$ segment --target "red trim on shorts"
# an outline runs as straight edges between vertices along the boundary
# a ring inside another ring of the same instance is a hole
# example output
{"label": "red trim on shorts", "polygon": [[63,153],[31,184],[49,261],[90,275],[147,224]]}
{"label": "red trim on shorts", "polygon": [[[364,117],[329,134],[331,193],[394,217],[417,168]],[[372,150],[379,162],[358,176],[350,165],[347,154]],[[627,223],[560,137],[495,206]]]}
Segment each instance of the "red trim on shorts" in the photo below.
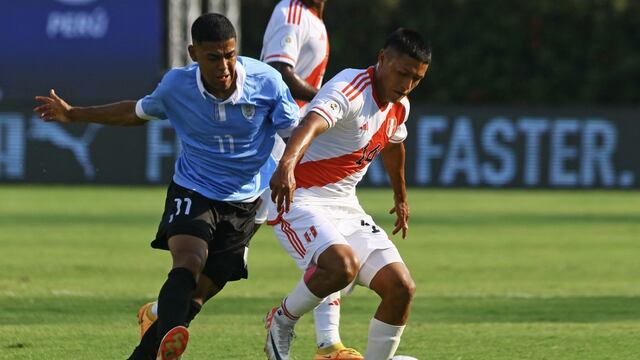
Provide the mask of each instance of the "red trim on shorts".
{"label": "red trim on shorts", "polygon": [[267,225],[274,226],[272,225],[277,225],[282,220],[282,216],[284,212],[284,210],[281,210],[278,214],[275,219],[271,220],[267,220]]}
{"label": "red trim on shorts", "polygon": [[287,222],[284,218],[281,218],[281,228],[282,232],[286,235],[289,241],[296,252],[297,252],[303,259],[306,253],[306,249],[293,229],[291,228],[291,224]]}

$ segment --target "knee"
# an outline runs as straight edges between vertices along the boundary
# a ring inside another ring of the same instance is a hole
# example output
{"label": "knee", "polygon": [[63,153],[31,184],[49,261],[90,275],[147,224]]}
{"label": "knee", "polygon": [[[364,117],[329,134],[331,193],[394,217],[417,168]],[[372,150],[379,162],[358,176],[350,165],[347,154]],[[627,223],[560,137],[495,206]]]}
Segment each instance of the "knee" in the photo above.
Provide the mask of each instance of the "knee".
{"label": "knee", "polygon": [[342,287],[346,286],[350,283],[356,278],[359,268],[359,263],[356,257],[354,256],[345,255],[340,257],[334,264],[332,274],[334,274],[335,282],[340,284]]}
{"label": "knee", "polygon": [[416,285],[411,277],[404,277],[394,285],[394,288],[390,292],[397,300],[397,301],[402,303],[407,304],[411,303],[416,291]]}
{"label": "knee", "polygon": [[175,268],[180,267],[188,269],[190,271],[197,277],[201,272],[204,267],[206,260],[206,254],[202,254],[198,252],[192,251],[178,251],[173,253],[173,267]]}
{"label": "knee", "polygon": [[402,276],[386,282],[379,293],[382,298],[391,301],[399,306],[409,306],[415,294],[416,289],[416,285],[412,278],[408,276]]}

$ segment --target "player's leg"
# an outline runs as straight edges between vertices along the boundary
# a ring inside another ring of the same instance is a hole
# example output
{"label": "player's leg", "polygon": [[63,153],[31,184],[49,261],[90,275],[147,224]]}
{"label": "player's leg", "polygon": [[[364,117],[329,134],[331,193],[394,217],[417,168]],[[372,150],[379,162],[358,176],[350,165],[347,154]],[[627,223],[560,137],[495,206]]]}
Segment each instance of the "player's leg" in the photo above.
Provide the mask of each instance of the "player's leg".
{"label": "player's leg", "polygon": [[313,311],[316,334],[316,343],[319,350],[325,349],[333,345],[341,345],[341,340],[339,332],[340,310],[341,303],[340,292],[335,292],[335,293],[328,295]]}
{"label": "player's leg", "polygon": [[297,284],[292,292],[288,294],[279,306],[273,308],[267,315],[265,321],[267,325],[268,332],[265,350],[270,359],[288,359],[289,349],[294,327],[299,317],[317,307],[325,297],[344,288],[355,279],[359,266],[358,261],[351,248],[333,225],[331,221],[319,212],[314,212],[314,207],[293,206],[289,213],[281,214],[277,220],[269,223],[274,226],[276,235],[283,246],[297,262],[299,266],[309,266],[303,277]]}
{"label": "player's leg", "polygon": [[[155,327],[156,339],[163,339],[171,329],[186,325],[191,306],[191,301],[199,275],[203,268],[207,258],[208,248],[208,243],[211,239],[213,217],[210,209],[209,200],[195,192],[171,182],[168,189],[163,216],[156,235],[156,239],[152,242],[152,247],[171,251],[173,263],[172,268],[159,293],[157,310],[158,316]],[[166,340],[171,342],[170,351],[178,345],[182,339],[182,348],[177,352],[185,350],[187,334],[185,328],[173,333]],[[134,353],[133,359],[145,359],[156,354],[146,353],[146,348],[141,354],[139,346]],[[166,352],[162,358],[180,356]],[[159,347],[163,345],[156,343],[156,353]]]}
{"label": "player's leg", "polygon": [[345,346],[340,339],[339,327],[341,304],[340,292],[336,292],[327,296],[314,310],[314,318],[316,330],[317,344],[316,356],[314,360],[362,360],[365,358],[356,350]]}
{"label": "player's leg", "polygon": [[407,321],[415,289],[415,284],[410,275],[409,271],[403,262],[396,248],[374,250],[364,263],[358,277],[358,282],[372,289],[380,296],[381,300],[374,317],[370,322],[367,349],[365,356],[366,360],[388,360],[393,356],[400,343],[400,339]]}
{"label": "player's leg", "polygon": [[[146,358],[155,359],[160,340],[157,333],[157,327],[158,323],[155,319],[157,316],[157,311],[156,301],[144,305],[142,310],[149,312],[149,314],[145,316],[151,320],[148,326],[142,334],[140,343],[134,352],[130,359],[139,359]],[[204,274],[200,274],[190,305],[189,312],[187,317],[186,326],[188,328],[191,322],[200,311],[204,303],[220,292],[226,283],[225,279],[217,279],[213,280]]]}

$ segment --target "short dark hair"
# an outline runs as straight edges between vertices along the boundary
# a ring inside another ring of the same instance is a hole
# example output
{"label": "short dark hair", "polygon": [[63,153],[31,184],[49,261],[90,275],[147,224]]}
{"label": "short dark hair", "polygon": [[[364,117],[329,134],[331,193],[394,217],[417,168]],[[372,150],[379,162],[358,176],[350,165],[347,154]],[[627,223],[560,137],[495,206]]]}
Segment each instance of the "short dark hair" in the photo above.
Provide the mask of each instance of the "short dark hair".
{"label": "short dark hair", "polygon": [[428,39],[424,38],[416,31],[404,28],[400,28],[391,33],[387,39],[384,46],[385,49],[390,48],[400,52],[420,61],[429,64],[431,60],[431,45]]}
{"label": "short dark hair", "polygon": [[191,34],[193,42],[216,42],[225,41],[236,37],[236,32],[232,23],[223,15],[215,13],[206,13],[197,18],[192,25],[191,30]]}

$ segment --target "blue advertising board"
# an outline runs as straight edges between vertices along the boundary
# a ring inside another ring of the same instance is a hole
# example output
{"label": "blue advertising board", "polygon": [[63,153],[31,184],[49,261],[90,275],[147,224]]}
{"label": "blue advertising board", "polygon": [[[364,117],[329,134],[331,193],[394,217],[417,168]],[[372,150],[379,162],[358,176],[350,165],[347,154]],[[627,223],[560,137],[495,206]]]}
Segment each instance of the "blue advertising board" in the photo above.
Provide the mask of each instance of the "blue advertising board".
{"label": "blue advertising board", "polygon": [[[637,109],[586,108],[437,107],[414,104],[407,125],[409,133],[407,140],[406,180],[410,186],[435,187],[597,189],[640,189],[640,123],[637,119]],[[30,111],[0,112],[0,182],[147,184],[167,183],[171,178],[175,160],[180,150],[180,144],[168,121],[150,121],[145,126],[120,128],[89,124],[65,125],[43,121]],[[388,186],[389,182],[381,162],[377,159],[372,162],[362,186]]]}
{"label": "blue advertising board", "polygon": [[0,1],[0,109],[31,104],[35,95],[44,94],[51,88],[55,88],[58,94],[76,104],[103,102],[125,99],[137,99],[153,90],[163,73],[164,57],[164,0],[19,0],[21,1]]}

